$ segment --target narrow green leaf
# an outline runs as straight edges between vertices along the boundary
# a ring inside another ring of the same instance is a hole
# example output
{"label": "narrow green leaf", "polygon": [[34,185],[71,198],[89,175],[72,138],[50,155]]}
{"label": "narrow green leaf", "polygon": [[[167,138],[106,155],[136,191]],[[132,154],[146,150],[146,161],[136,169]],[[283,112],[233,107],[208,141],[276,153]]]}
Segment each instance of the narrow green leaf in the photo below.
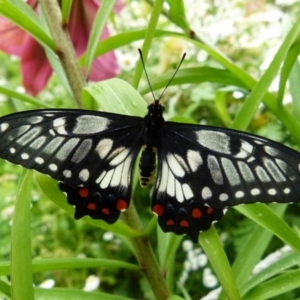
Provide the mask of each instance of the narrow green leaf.
{"label": "narrow green leaf", "polygon": [[71,9],[73,2],[73,0],[62,0],[62,9],[61,7],[62,13],[62,18],[63,24],[68,24],[69,22],[69,18]]}
{"label": "narrow green leaf", "polygon": [[[137,265],[122,261],[107,259],[85,258],[53,258],[49,259],[37,259],[32,261],[32,272],[43,272],[48,271],[59,270],[85,268],[89,268],[104,267],[110,269],[116,269],[123,268],[128,270],[139,271],[140,267]],[[9,261],[2,261],[0,264],[0,275],[9,275],[10,265]]]}
{"label": "narrow green leaf", "polygon": [[170,19],[176,24],[180,27],[187,32],[188,30],[189,32],[189,27],[188,23],[186,19],[184,3],[183,0],[167,0],[170,6],[169,15]]}
{"label": "narrow green leaf", "polygon": [[95,51],[96,49],[101,36],[105,25],[110,14],[115,4],[116,0],[102,0],[101,3],[100,8],[99,8],[93,23],[93,26],[90,35],[87,48],[86,57],[85,67],[88,75],[90,73],[91,65],[92,65],[92,61],[95,55]]}
{"label": "narrow green leaf", "polygon": [[[254,267],[258,262],[261,258],[267,247],[273,235],[270,231],[266,229],[262,229],[261,226],[257,226],[252,232],[247,241],[239,251],[238,255],[232,267],[239,286],[243,283],[247,281]],[[287,205],[281,204],[277,205],[273,205],[273,210],[280,219],[282,217],[286,209]]]}
{"label": "narrow green leaf", "polygon": [[13,299],[32,300],[34,299],[33,286],[31,256],[31,240],[30,217],[31,213],[30,209],[31,199],[32,172],[24,169],[19,182],[16,199],[15,209],[13,218],[12,235],[11,266],[12,295]]}
{"label": "narrow green leaf", "polygon": [[[154,3],[147,29],[145,33],[142,49],[142,51],[145,63],[146,63],[149,50],[151,46],[152,41],[155,34],[155,30],[157,26],[158,20],[161,14],[162,8],[163,8],[164,0],[156,0]],[[142,76],[143,68],[141,60],[140,60],[137,65],[133,81],[133,87],[138,88],[141,77]]]}
{"label": "narrow green leaf", "polygon": [[45,30],[43,30],[43,26],[38,17],[29,7],[24,1],[13,1],[16,3],[14,4],[11,2],[0,0],[0,15],[1,15],[8,19],[27,32],[41,44],[45,47],[54,52],[57,48],[50,36],[46,34]]}
{"label": "narrow green leaf", "polygon": [[29,96],[29,95],[17,92],[14,90],[0,85],[0,93],[12,98],[19,100],[26,103],[29,103],[36,106],[40,108],[53,108],[53,106],[51,106],[35,99],[34,97]]}
{"label": "narrow green leaf", "polygon": [[199,240],[201,246],[207,255],[220,282],[228,299],[232,299],[237,300],[241,299],[235,280],[232,270],[229,264],[228,260],[221,243],[214,226],[213,226],[207,231],[200,233]]}
{"label": "narrow green leaf", "polygon": [[297,41],[297,42],[293,44],[288,53],[286,59],[285,59],[281,70],[279,88],[277,98],[278,104],[282,104],[283,99],[286,85],[286,83],[289,78],[290,73],[298,57],[300,49],[300,41]]}
{"label": "narrow green leaf", "polygon": [[276,261],[271,265],[265,269],[254,275],[243,285],[241,286],[241,290],[243,295],[251,289],[255,287],[260,285],[263,282],[270,278],[274,277],[275,275],[282,274],[285,270],[294,266],[298,266],[300,263],[300,253],[296,253],[292,252],[294,253],[289,253],[284,255],[277,261]]}
{"label": "narrow green leaf", "polygon": [[0,279],[0,291],[5,295],[11,299],[11,287],[8,283],[3,281],[3,280]]}
{"label": "narrow green leaf", "polygon": [[35,293],[36,297],[35,300],[84,300],[82,299],[89,300],[100,300],[98,299],[105,300],[135,300],[135,299],[127,297],[121,296],[115,294],[111,294],[99,292],[85,292],[81,290],[77,289],[65,288],[55,288],[49,289],[35,288]]}
{"label": "narrow green leaf", "polygon": [[268,281],[260,285],[253,289],[243,297],[243,300],[262,300],[269,299],[276,296],[281,295],[287,292],[295,289],[300,287],[300,269],[289,271],[282,275]]}
{"label": "narrow green leaf", "polygon": [[300,239],[298,235],[279,217],[267,206],[259,203],[260,204],[250,204],[246,206],[238,206],[234,208],[258,224],[269,230],[296,251],[300,254]]}
{"label": "narrow green leaf", "polygon": [[281,67],[282,63],[286,57],[290,48],[297,38],[299,34],[300,28],[300,17],[299,17],[287,35],[276,54],[269,67],[263,75],[257,84],[254,88],[241,109],[234,120],[232,124],[232,128],[243,130],[247,128],[257,109],[259,104],[261,103],[272,81],[278,73]]}
{"label": "narrow green leaf", "polygon": [[294,113],[296,120],[300,120],[300,89],[299,85],[300,71],[300,65],[298,60],[296,60],[295,59],[294,64],[289,75],[289,85],[290,91],[292,98]]}
{"label": "narrow green leaf", "polygon": [[90,109],[98,110],[100,108],[106,112],[110,112],[144,117],[147,111],[147,106],[145,101],[135,89],[125,81],[117,78],[103,81],[89,86],[83,90],[83,101],[86,107]]}

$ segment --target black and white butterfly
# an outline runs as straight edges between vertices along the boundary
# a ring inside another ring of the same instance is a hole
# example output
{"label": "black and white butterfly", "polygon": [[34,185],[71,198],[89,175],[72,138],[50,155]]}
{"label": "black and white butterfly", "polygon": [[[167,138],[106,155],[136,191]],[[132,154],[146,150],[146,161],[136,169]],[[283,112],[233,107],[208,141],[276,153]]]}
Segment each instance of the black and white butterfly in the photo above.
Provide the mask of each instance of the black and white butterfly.
{"label": "black and white butterfly", "polygon": [[58,187],[67,194],[68,202],[76,207],[75,218],[81,218],[84,214],[111,224],[117,220],[121,212],[129,206],[131,193],[132,170],[138,155],[142,148],[141,158],[139,164],[140,182],[143,187],[147,186],[156,169],[156,178],[153,189],[152,200],[152,211],[158,215],[158,220],[163,231],[179,234],[187,234],[193,241],[197,241],[199,231],[207,230],[213,222],[222,218],[225,207],[246,203],[265,202],[300,202],[300,154],[293,150],[270,140],[246,133],[222,128],[178,123],[165,121],[163,117],[163,105],[156,99],[148,108],[148,113],[144,118],[94,111],[65,109],[35,110],[12,114],[0,118],[0,157],[14,163],[49,175],[60,182]]}

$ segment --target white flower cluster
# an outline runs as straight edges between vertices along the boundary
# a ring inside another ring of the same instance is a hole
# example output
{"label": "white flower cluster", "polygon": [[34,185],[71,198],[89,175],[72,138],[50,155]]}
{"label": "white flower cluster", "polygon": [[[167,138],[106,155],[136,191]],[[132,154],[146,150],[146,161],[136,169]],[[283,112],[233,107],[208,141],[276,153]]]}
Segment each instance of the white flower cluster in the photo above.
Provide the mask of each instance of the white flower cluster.
{"label": "white flower cluster", "polygon": [[218,281],[215,275],[213,274],[211,268],[207,267],[208,259],[206,255],[200,248],[194,249],[194,246],[192,242],[186,239],[183,243],[183,250],[187,253],[187,257],[183,265],[183,271],[181,276],[179,280],[180,284],[184,285],[184,284],[188,279],[190,272],[196,271],[203,268],[203,274],[202,281],[204,286],[208,288],[213,288],[218,285]]}

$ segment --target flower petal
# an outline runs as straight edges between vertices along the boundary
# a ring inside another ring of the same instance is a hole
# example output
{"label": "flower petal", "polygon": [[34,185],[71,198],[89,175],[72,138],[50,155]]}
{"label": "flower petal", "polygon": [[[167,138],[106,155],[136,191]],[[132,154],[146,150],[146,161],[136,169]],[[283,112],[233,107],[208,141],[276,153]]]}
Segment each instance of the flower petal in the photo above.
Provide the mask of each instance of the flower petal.
{"label": "flower petal", "polygon": [[25,43],[24,47],[24,51],[21,57],[21,67],[23,80],[23,84],[27,92],[32,95],[36,95],[45,87],[52,72],[52,69],[46,57],[44,49],[32,38],[28,36]]}

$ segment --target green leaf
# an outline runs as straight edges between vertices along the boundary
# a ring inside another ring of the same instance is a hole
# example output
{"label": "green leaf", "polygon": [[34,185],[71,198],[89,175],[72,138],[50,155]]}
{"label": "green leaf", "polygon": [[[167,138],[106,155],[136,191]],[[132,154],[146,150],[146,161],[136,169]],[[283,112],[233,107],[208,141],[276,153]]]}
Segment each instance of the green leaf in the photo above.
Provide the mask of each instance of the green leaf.
{"label": "green leaf", "polygon": [[249,204],[246,206],[238,206],[234,208],[258,224],[269,230],[296,251],[300,254],[300,239],[298,235],[279,217],[265,204]]}
{"label": "green leaf", "polygon": [[273,263],[270,266],[256,274],[251,277],[245,284],[241,286],[241,290],[243,294],[244,294],[254,287],[258,286],[263,282],[270,278],[274,277],[276,275],[281,274],[287,269],[292,267],[297,266],[300,264],[300,254],[298,253],[289,253],[287,254],[283,254],[283,257]]}
{"label": "green leaf", "polygon": [[115,4],[116,0],[102,0],[101,3],[100,8],[99,8],[93,23],[93,26],[90,35],[87,48],[86,57],[85,67],[87,71],[87,74],[89,74],[91,69],[92,61],[95,55],[95,51],[98,44],[104,28],[108,18]]}
{"label": "green leaf", "polygon": [[282,275],[274,278],[260,285],[253,289],[243,297],[243,300],[262,300],[269,299],[276,296],[281,295],[289,291],[296,289],[300,287],[300,280],[299,282],[300,274],[300,269],[296,270],[288,271]]}
{"label": "green leaf", "polygon": [[5,95],[11,98],[14,98],[21,101],[25,103],[29,103],[36,106],[40,108],[51,108],[54,106],[51,106],[35,99],[35,98],[28,95],[27,94],[19,93],[14,90],[0,85],[0,93]]}
{"label": "green leaf", "polygon": [[189,27],[188,23],[186,19],[184,3],[183,0],[167,0],[170,6],[169,14],[170,20],[171,20],[180,27],[187,32],[188,30],[189,32]]}
{"label": "green leaf", "polygon": [[278,73],[281,67],[282,63],[286,57],[290,48],[297,38],[299,34],[300,28],[300,17],[299,17],[287,35],[273,59],[269,67],[258,82],[254,88],[241,109],[234,120],[232,124],[232,128],[243,130],[247,128],[254,115],[255,114],[259,104],[262,102],[263,98],[267,92],[270,85],[273,80]]}
{"label": "green leaf", "polygon": [[200,233],[199,240],[201,246],[205,252],[208,257],[219,280],[228,299],[233,299],[237,300],[241,299],[235,280],[233,273],[221,243],[214,226],[213,226],[207,231]]}
{"label": "green leaf", "polygon": [[31,213],[30,209],[31,201],[32,172],[24,169],[19,182],[16,199],[15,209],[13,218],[12,237],[11,264],[12,292],[12,299],[32,300],[34,299],[33,288],[32,267],[31,262],[31,238],[30,217]]}
{"label": "green leaf", "polygon": [[62,6],[61,4],[62,18],[63,24],[68,24],[69,22],[69,18],[71,9],[73,2],[73,0],[62,0]]}
{"label": "green leaf", "polygon": [[[36,294],[35,300],[91,300],[100,300],[98,299],[105,300],[135,300],[132,298],[130,298],[113,294],[104,293],[98,292],[85,292],[81,290],[68,288],[69,289],[63,288],[55,288],[49,289],[35,288],[35,296]],[[19,298],[21,299],[23,300],[23,298]]]}
{"label": "green leaf", "polygon": [[88,109],[92,109],[97,110],[100,108],[106,112],[110,112],[123,114],[128,115],[132,115],[144,117],[147,111],[147,106],[145,101],[135,89],[130,85],[126,82],[120,79],[115,78],[103,81],[89,86],[84,89],[82,95],[84,104]]}
{"label": "green leaf", "polygon": [[38,17],[28,5],[23,1],[11,1],[9,2],[4,0],[0,0],[0,15],[1,15],[8,19],[27,32],[42,45],[52,51],[56,51],[57,48],[55,44],[48,34],[43,29],[43,25],[40,21]]}

